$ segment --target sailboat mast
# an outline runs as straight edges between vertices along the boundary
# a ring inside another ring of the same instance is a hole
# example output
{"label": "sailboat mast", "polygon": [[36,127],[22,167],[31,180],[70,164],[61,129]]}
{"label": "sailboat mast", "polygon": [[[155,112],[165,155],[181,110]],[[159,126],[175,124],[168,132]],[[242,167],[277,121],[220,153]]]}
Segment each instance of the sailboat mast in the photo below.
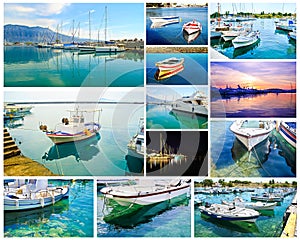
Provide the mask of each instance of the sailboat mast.
{"label": "sailboat mast", "polygon": [[90,14],[90,10],[89,12],[89,44],[91,44],[91,25]]}
{"label": "sailboat mast", "polygon": [[107,6],[105,6],[105,33],[104,31],[105,37],[105,43],[107,40]]}

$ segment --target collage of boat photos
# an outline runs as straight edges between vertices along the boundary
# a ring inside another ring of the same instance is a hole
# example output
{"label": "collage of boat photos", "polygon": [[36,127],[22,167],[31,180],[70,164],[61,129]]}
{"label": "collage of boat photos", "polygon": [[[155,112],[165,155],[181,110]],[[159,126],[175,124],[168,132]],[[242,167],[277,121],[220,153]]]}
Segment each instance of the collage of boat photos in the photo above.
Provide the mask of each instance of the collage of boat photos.
{"label": "collage of boat photos", "polygon": [[201,0],[189,1],[88,1],[29,3],[6,0],[3,6],[3,151],[1,209],[3,216],[1,238],[84,238],[88,239],[137,238],[159,239],[164,238],[198,238],[257,237],[262,238],[297,237],[296,112],[296,35],[296,1],[269,0],[250,2]]}

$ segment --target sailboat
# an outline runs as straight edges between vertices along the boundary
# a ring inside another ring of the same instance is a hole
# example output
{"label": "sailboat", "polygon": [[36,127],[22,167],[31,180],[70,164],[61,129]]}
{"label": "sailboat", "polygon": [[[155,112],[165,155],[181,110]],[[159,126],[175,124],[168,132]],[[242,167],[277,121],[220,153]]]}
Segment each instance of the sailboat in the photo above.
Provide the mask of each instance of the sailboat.
{"label": "sailboat", "polygon": [[91,29],[90,14],[90,10],[89,12],[89,44],[81,45],[78,46],[78,48],[81,54],[84,53],[94,53],[95,51],[95,47],[91,45]]}
{"label": "sailboat", "polygon": [[123,44],[119,44],[115,45],[115,42],[107,41],[107,10],[107,6],[105,6],[105,44],[102,46],[96,46],[95,49],[96,53],[113,53],[122,52],[126,50],[124,45]]}

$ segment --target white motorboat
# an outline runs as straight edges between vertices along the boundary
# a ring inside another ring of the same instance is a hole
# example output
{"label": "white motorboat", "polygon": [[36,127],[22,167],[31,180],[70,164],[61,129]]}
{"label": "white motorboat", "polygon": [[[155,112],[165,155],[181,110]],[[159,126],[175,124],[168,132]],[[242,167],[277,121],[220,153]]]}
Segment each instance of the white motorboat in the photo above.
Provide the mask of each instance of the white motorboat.
{"label": "white motorboat", "polygon": [[283,196],[278,195],[270,193],[265,193],[261,194],[253,194],[252,193],[251,200],[267,202],[279,202],[283,201]]}
{"label": "white motorboat", "polygon": [[237,120],[230,126],[230,130],[234,133],[237,139],[244,144],[244,145],[248,150],[249,152],[255,146],[267,138],[272,130],[274,129],[275,125],[275,124],[270,121],[264,121],[254,122],[254,124],[244,120]]}
{"label": "white motorboat", "polygon": [[138,126],[138,130],[136,134],[134,135],[130,141],[127,146],[129,155],[138,158],[144,158],[145,141],[144,140],[144,117],[140,118]]}
{"label": "white motorboat", "polygon": [[122,52],[126,51],[125,46],[122,44],[118,44],[116,45],[109,45],[99,46],[95,46],[95,52],[98,53],[115,53]]}
{"label": "white motorboat", "polygon": [[297,140],[296,139],[296,122],[285,122],[281,121],[279,125],[279,132],[284,139],[292,146],[296,148],[296,144]]}
{"label": "white motorboat", "polygon": [[277,203],[275,202],[270,203],[257,201],[258,202],[245,202],[241,197],[237,197],[233,200],[235,201],[230,202],[222,201],[223,204],[231,206],[235,206],[240,207],[253,209],[258,211],[261,210],[272,210],[276,207]]}
{"label": "white motorboat", "polygon": [[176,179],[166,183],[160,182],[158,183],[154,180],[146,180],[149,182],[142,182],[135,185],[126,186],[122,186],[106,187],[99,190],[104,194],[106,198],[115,200],[119,204],[123,206],[128,206],[132,204],[143,205],[148,205],[157,203],[172,199],[188,193],[190,190],[190,182],[180,179]]}
{"label": "white motorboat", "polygon": [[195,20],[188,22],[183,25],[183,31],[187,32],[187,34],[194,34],[196,32],[200,32],[202,31],[202,27],[201,23]]}
{"label": "white motorboat", "polygon": [[295,40],[296,42],[297,32],[295,28],[293,31],[288,33],[289,38]]}
{"label": "white motorboat", "polygon": [[190,96],[185,96],[179,99],[172,103],[172,111],[180,111],[195,114],[207,116],[208,114],[208,110],[207,99],[200,91],[196,91],[195,93]]}
{"label": "white motorboat", "polygon": [[199,208],[201,213],[210,217],[221,220],[232,221],[238,221],[255,222],[256,220],[260,215],[260,213],[252,209],[245,208],[234,206],[234,207],[222,204],[207,204],[204,206],[200,206]]}
{"label": "white motorboat", "polygon": [[48,179],[39,179],[35,180],[30,180],[25,184],[17,188],[10,187],[4,191],[4,211],[16,211],[33,209],[38,208],[42,208],[47,206],[52,205],[64,198],[68,197],[69,190],[69,186],[57,187],[48,187]]}
{"label": "white motorboat", "polygon": [[285,20],[281,20],[275,23],[276,29],[279,30],[288,31],[292,31],[296,28],[296,24],[294,20],[292,19],[283,19]]}
{"label": "white motorboat", "polygon": [[245,47],[251,45],[255,43],[259,40],[260,36],[260,35],[259,31],[253,31],[251,32],[245,36],[239,36],[232,40],[232,45],[233,43],[234,48],[238,48]]}
{"label": "white motorboat", "polygon": [[[97,134],[101,127],[99,123],[100,113],[101,110],[93,110],[89,111],[85,110],[79,110],[78,107],[74,110],[69,110],[70,114],[70,118],[63,118],[61,123],[57,124],[54,130],[48,130],[46,125],[40,125],[40,129],[46,132],[46,135],[56,144],[60,144],[70,142],[74,142],[87,139],[92,137]],[[91,122],[86,122],[85,120],[84,113],[88,113],[88,112],[92,113],[94,119],[95,113],[98,117],[97,123],[93,121]]]}

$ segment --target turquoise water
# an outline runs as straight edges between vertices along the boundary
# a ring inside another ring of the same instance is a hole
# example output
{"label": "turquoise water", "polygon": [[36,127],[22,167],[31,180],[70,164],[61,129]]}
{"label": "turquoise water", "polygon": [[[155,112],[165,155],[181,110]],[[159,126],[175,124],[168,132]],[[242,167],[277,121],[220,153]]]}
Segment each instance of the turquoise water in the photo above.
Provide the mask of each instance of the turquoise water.
{"label": "turquoise water", "polygon": [[15,47],[9,46],[4,48],[4,85],[7,87],[20,87],[24,86],[29,87],[94,87],[98,86],[107,87],[127,87],[143,86],[144,80],[144,53],[134,52],[129,51],[111,55],[91,54],[87,54],[81,55],[75,52],[70,51],[47,49],[32,47]]}
{"label": "turquoise water", "polygon": [[[188,45],[188,42],[184,38],[182,30],[182,27],[184,23],[191,21],[195,19],[202,24],[202,32],[193,42],[189,43],[189,45],[208,45],[208,24],[207,17],[208,19],[207,7],[205,8],[148,8],[146,11],[146,41],[147,45]],[[149,17],[156,17],[159,16],[179,16],[181,20],[179,23],[167,25],[163,27],[159,28],[151,28],[151,21]]]}
{"label": "turquoise water", "polygon": [[[21,211],[9,213],[5,212],[4,219],[4,237],[81,237],[93,237],[94,233],[93,222],[93,215],[94,211],[93,202],[93,180],[76,180],[76,182],[71,184],[69,198],[60,201],[53,205],[40,209],[25,211]],[[49,181],[56,185],[65,185],[71,182],[68,181],[61,182],[57,180],[55,181]]]}
{"label": "turquoise water", "polygon": [[107,208],[103,206],[104,202],[103,194],[98,193],[97,200],[98,209],[97,214],[97,233],[98,237],[191,237],[191,212],[190,199],[181,197],[160,203],[141,207],[135,206],[130,209],[124,207],[116,210],[117,206],[113,203],[110,203],[109,208],[109,212],[106,212]]}
{"label": "turquoise water", "polygon": [[[54,129],[55,125],[59,123],[63,117],[69,117],[67,110],[73,110],[75,106],[70,104],[36,104],[31,111],[32,113],[24,117],[23,125],[16,128],[8,129],[11,135],[24,155],[42,164],[56,174],[68,176],[119,176],[127,174],[128,170],[126,157],[127,153],[127,145],[132,136],[137,132],[139,117],[143,116],[143,105],[135,104],[101,104],[96,107],[102,109],[100,120],[101,128],[99,135],[86,140],[74,143],[63,144],[58,146],[53,143],[39,128],[40,123],[47,125],[49,129]],[[95,109],[87,104],[80,104],[78,109]],[[92,115],[86,114],[86,121],[91,120]]]}
{"label": "turquoise water", "polygon": [[[204,53],[148,53],[146,57],[147,68],[146,69],[146,78],[147,83],[152,85],[156,84],[177,85],[207,85],[208,81],[208,54]],[[158,82],[154,77],[157,70],[155,63],[171,57],[184,58],[184,70],[179,73],[178,74],[164,80]]]}
{"label": "turquoise water", "polygon": [[248,152],[246,148],[241,142],[237,140],[234,134],[229,129],[232,123],[231,121],[211,121],[211,157],[212,161],[211,174],[212,177],[296,177],[296,150],[286,142],[284,138],[274,129],[266,140],[257,145],[249,152]]}
{"label": "turquoise water", "polygon": [[253,30],[260,30],[260,41],[250,46],[245,47],[235,50],[231,42],[224,42],[222,39],[218,40],[212,39],[211,46],[226,56],[230,58],[239,59],[245,59],[243,58],[252,59],[296,59],[296,42],[293,40],[289,40],[288,36],[288,32],[280,30],[276,30],[275,26],[274,19],[258,19],[253,22]]}
{"label": "turquoise water", "polygon": [[146,108],[147,124],[147,129],[203,129],[207,129],[208,118],[203,116],[199,116],[194,114],[190,114],[181,112],[175,112],[171,111],[171,107],[166,105],[160,105],[148,104]]}
{"label": "turquoise water", "polygon": [[[284,198],[280,205],[277,205],[273,211],[263,211],[256,221],[255,223],[238,222],[234,222],[224,221],[216,219],[212,219],[201,214],[198,208],[196,206],[194,211],[195,217],[195,237],[279,237],[281,233],[282,229],[282,221],[284,213],[286,209],[290,204],[293,200],[294,194],[292,194]],[[245,192],[236,195],[232,193],[233,194],[209,195],[197,194],[194,196],[202,198],[205,202],[214,203],[221,203],[222,200],[228,201],[232,201],[236,196],[242,197],[246,201],[250,201],[251,193]],[[263,189],[259,190],[257,188],[256,192],[260,192],[264,191]]]}

